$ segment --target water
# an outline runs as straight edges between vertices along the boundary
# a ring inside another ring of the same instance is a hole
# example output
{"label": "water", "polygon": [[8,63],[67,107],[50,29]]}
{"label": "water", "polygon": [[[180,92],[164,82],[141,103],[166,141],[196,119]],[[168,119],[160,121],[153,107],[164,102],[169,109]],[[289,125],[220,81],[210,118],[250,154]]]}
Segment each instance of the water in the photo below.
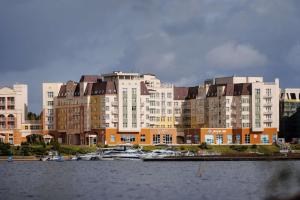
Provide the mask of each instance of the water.
{"label": "water", "polygon": [[299,168],[300,170],[300,161],[252,162],[253,161],[239,162],[154,162],[130,161],[77,161],[55,162],[25,162],[17,161],[10,163],[2,161],[0,164],[0,200],[19,199],[57,199],[131,199],[135,200],[148,199],[153,199],[164,200],[168,199],[177,200],[210,199],[214,200],[221,199],[228,199],[232,200],[237,199],[264,199],[268,196],[281,194],[286,195],[294,194],[300,187]]}

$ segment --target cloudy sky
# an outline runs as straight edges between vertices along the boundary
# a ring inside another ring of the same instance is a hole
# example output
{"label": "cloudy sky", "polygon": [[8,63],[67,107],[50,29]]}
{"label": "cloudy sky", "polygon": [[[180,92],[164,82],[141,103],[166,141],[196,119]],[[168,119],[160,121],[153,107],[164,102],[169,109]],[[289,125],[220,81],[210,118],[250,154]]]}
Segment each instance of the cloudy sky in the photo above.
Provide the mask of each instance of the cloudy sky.
{"label": "cloudy sky", "polygon": [[266,81],[273,81],[276,77],[280,78],[281,87],[300,87],[299,75],[300,71],[300,1],[296,0],[200,0],[145,1],[137,0],[111,0],[107,1],[93,0],[51,0],[46,1],[34,0],[1,0],[0,5],[0,66],[1,72],[0,85],[10,85],[16,83],[25,83],[29,85],[29,101],[30,111],[39,112],[41,108],[41,82],[65,82],[69,80],[78,80],[82,74],[98,74],[105,73],[115,70],[144,73],[148,72],[157,74],[162,80],[180,85],[190,86],[202,83],[204,79],[224,75],[249,75],[264,76]]}

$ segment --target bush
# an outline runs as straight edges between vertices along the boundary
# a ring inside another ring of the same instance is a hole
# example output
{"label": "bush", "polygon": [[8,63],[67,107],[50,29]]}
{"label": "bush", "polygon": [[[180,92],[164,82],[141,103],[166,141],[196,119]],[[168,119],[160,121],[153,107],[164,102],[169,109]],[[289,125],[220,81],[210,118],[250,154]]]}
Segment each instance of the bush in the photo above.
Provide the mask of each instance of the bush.
{"label": "bush", "polygon": [[11,148],[9,143],[0,143],[0,155],[3,156],[11,155]]}
{"label": "bush", "polygon": [[206,142],[202,142],[198,147],[201,149],[208,149],[207,143]]}
{"label": "bush", "polygon": [[243,152],[247,150],[249,148],[247,146],[239,145],[231,145],[230,148],[231,149],[236,151]]}
{"label": "bush", "polygon": [[138,149],[139,148],[139,144],[134,144],[133,147],[134,149]]}
{"label": "bush", "polygon": [[251,147],[251,149],[257,149],[257,145],[255,144],[254,143]]}

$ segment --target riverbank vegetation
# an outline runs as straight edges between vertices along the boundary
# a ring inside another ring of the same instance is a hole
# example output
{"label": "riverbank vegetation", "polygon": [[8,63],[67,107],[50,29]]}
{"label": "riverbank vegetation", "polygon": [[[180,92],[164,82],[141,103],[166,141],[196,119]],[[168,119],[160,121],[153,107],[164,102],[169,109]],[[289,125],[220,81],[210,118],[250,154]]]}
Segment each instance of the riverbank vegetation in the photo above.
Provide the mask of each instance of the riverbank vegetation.
{"label": "riverbank vegetation", "polygon": [[[279,153],[279,147],[275,145],[208,145],[205,143],[198,145],[178,145],[174,146],[160,145],[151,145],[142,147],[144,151],[151,151],[157,149],[169,149],[171,150],[191,152],[195,154],[217,154],[230,155],[234,154],[238,155],[251,154],[253,153],[265,155],[273,155]],[[26,142],[23,143],[19,146],[13,146],[8,144],[0,143],[0,156],[14,155],[25,156],[34,156],[47,155],[49,151],[58,151],[62,155],[70,155],[83,154],[96,151],[100,147],[109,147],[107,146],[86,146],[66,145],[62,145],[57,142],[58,141],[54,141],[49,144],[46,144],[42,142],[38,142],[34,143]],[[300,149],[300,145],[294,145],[293,148]],[[137,145],[133,145],[134,148],[140,148],[141,146]]]}

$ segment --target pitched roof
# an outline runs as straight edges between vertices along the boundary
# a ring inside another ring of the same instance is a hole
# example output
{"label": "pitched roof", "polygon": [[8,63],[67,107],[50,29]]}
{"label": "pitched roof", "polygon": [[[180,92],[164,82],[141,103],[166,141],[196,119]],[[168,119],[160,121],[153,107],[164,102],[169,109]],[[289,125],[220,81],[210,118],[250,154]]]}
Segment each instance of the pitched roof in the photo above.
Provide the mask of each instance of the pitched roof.
{"label": "pitched roof", "polygon": [[150,94],[146,86],[145,82],[141,81],[143,82],[140,82],[141,91],[141,95],[149,95]]}
{"label": "pitched roof", "polygon": [[117,94],[117,91],[115,83],[112,81],[106,81],[104,82],[100,81],[102,82],[97,82],[92,84],[91,93],[91,95],[96,95],[113,94]]}
{"label": "pitched roof", "polygon": [[198,93],[198,88],[200,87],[196,86],[194,87],[190,87],[188,88],[188,92],[187,99],[195,99],[197,97]]}
{"label": "pitched roof", "polygon": [[61,85],[60,90],[58,94],[58,98],[61,97],[66,97],[66,85],[64,84],[65,85]]}
{"label": "pitched roof", "polygon": [[101,76],[99,75],[82,75],[80,79],[80,82],[97,82],[100,78],[101,80]]}
{"label": "pitched roof", "polygon": [[185,100],[188,95],[189,89],[188,87],[174,87],[174,100]]}

